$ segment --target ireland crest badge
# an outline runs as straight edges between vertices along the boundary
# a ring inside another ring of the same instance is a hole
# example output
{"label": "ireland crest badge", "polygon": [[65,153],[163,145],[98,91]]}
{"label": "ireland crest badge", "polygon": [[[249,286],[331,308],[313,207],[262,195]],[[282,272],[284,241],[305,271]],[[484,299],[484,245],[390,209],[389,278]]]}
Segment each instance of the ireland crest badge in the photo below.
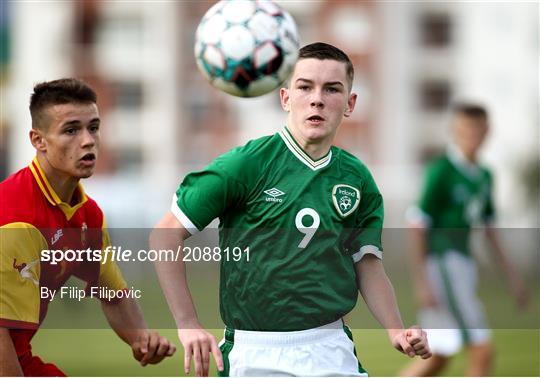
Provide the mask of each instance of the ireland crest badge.
{"label": "ireland crest badge", "polygon": [[342,217],[346,217],[356,210],[359,204],[360,200],[360,192],[358,189],[346,184],[338,184],[333,187],[332,193],[332,197],[333,203],[338,213]]}

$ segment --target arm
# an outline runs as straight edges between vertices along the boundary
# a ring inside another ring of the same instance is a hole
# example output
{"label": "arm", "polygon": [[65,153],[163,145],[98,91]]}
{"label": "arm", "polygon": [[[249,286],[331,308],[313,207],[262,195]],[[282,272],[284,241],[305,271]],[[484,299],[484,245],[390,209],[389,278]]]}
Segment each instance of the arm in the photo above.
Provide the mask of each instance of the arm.
{"label": "arm", "polygon": [[[161,286],[178,329],[178,336],[185,350],[184,363],[185,374],[188,374],[193,356],[196,376],[207,376],[211,352],[214,356],[218,369],[223,370],[222,356],[215,337],[204,329],[199,322],[187,282],[185,266],[181,255],[178,261],[168,262],[155,261],[155,267]],[[150,238],[150,248],[156,250],[177,250],[179,245],[181,251],[185,239],[189,237],[189,233],[171,212],[168,212],[151,233]]]}
{"label": "arm", "polygon": [[173,355],[176,349],[174,345],[168,340],[157,332],[148,330],[141,310],[135,299],[131,298],[123,298],[114,303],[101,301],[102,309],[110,325],[119,337],[131,347],[134,358],[144,366],[158,363],[166,357]]}
{"label": "arm", "polygon": [[426,228],[417,226],[411,229],[412,247],[410,251],[410,268],[412,275],[413,283],[418,303],[423,308],[437,307],[437,300],[431,288],[427,271],[427,267],[426,260],[428,251],[427,242],[427,232]]}
{"label": "arm", "polygon": [[14,345],[10,335],[8,329],[4,328],[0,328],[0,376],[23,376],[23,372],[17,357]]}
{"label": "arm", "polygon": [[[14,223],[0,226],[0,353],[0,376],[23,376],[24,372],[18,358],[15,343],[16,335],[12,338],[9,328],[13,327],[13,323],[22,325],[22,328],[35,329],[39,328],[40,300],[40,294],[39,283],[41,275],[40,264],[40,251],[48,248],[46,240],[38,229],[27,223]],[[25,279],[21,279],[21,273],[20,269],[25,269]]]}
{"label": "arm", "polygon": [[529,297],[528,292],[521,277],[518,273],[511,261],[507,256],[503,249],[499,239],[497,230],[491,226],[487,226],[485,230],[487,239],[488,239],[491,245],[494,256],[497,263],[503,272],[506,278],[511,292],[514,296],[520,309],[526,309],[529,303]]}
{"label": "arm", "polygon": [[394,347],[411,358],[418,354],[424,359],[429,358],[431,354],[428,346],[425,332],[417,327],[412,327],[406,330],[403,329],[403,325],[397,304],[393,288],[386,274],[381,260],[373,255],[367,253],[359,262],[355,264],[357,279],[357,286],[369,309],[374,316],[387,331],[390,339]]}
{"label": "arm", "polygon": [[410,251],[410,266],[416,298],[419,305],[423,308],[430,308],[438,306],[437,298],[433,291],[429,278],[426,261],[429,252],[428,235],[429,231],[436,231],[436,224],[440,214],[446,212],[449,195],[446,181],[447,173],[446,165],[437,159],[430,163],[426,169],[424,175],[421,192],[417,203],[408,209],[406,215],[407,222],[411,230],[410,234],[412,242],[412,248]]}

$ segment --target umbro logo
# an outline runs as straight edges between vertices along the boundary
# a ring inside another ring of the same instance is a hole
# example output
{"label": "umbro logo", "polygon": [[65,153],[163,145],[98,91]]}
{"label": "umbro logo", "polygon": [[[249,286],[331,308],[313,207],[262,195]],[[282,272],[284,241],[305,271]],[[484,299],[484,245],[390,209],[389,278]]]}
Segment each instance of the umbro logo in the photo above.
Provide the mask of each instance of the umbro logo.
{"label": "umbro logo", "polygon": [[274,187],[274,188],[269,189],[264,191],[264,193],[268,195],[270,197],[266,197],[266,201],[269,202],[279,202],[279,203],[283,202],[283,199],[279,198],[277,198],[285,194],[286,193],[282,191]]}
{"label": "umbro logo", "polygon": [[285,194],[285,193],[280,190],[276,188],[271,188],[273,189],[266,190],[263,192],[275,198],[281,196]]}

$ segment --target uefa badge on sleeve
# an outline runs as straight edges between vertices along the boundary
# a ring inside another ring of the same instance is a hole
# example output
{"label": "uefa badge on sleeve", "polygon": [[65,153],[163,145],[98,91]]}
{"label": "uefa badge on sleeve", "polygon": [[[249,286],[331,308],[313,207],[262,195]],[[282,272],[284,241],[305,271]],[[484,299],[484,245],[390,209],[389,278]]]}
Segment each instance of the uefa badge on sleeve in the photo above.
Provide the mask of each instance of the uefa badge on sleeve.
{"label": "uefa badge on sleeve", "polygon": [[332,197],[333,203],[338,213],[342,218],[346,217],[355,211],[359,204],[360,200],[360,192],[358,189],[346,184],[338,184],[333,187],[332,193]]}

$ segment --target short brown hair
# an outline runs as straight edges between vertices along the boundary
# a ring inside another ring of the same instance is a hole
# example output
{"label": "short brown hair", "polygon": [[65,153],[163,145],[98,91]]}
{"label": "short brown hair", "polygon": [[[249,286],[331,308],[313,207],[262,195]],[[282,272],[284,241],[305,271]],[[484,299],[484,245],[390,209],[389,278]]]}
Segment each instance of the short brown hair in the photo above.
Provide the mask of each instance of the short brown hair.
{"label": "short brown hair", "polygon": [[354,68],[352,63],[349,57],[343,51],[336,47],[332,45],[322,42],[317,42],[305,46],[300,49],[299,54],[299,60],[304,59],[312,58],[322,60],[333,60],[345,63],[346,65],[346,71],[347,79],[351,88],[354,78]]}
{"label": "short brown hair", "polygon": [[97,102],[97,96],[93,89],[89,87],[86,83],[78,79],[72,78],[65,78],[41,83],[34,86],[34,90],[30,98],[30,103],[29,107],[31,115],[33,129],[44,129],[44,115],[43,111],[50,106],[72,103],[84,104]]}
{"label": "short brown hair", "polygon": [[454,105],[453,109],[454,115],[463,115],[470,118],[480,118],[486,120],[488,119],[488,114],[486,108],[481,105],[473,103],[462,102]]}

